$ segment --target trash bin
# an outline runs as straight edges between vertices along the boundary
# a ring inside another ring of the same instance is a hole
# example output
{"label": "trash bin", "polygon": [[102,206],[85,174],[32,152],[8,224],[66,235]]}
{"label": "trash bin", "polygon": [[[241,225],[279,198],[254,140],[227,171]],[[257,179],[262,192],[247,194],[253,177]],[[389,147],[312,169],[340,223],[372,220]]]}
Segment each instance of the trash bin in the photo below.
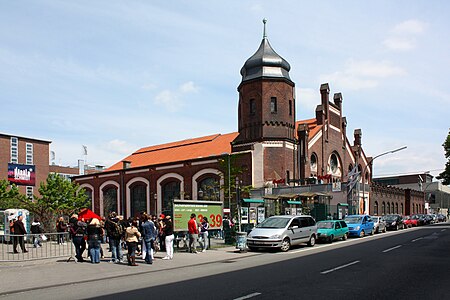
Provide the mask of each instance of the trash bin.
{"label": "trash bin", "polygon": [[247,233],[245,232],[236,232],[236,248],[240,250],[241,251],[245,251],[247,247]]}

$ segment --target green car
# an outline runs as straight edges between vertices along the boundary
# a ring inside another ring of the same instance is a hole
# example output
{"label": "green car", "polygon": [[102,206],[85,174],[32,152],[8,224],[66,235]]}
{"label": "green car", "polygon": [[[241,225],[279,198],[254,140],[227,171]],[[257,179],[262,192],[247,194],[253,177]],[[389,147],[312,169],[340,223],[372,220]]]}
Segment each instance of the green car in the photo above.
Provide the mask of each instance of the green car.
{"label": "green car", "polygon": [[331,243],[335,240],[340,239],[345,240],[348,238],[349,230],[345,221],[341,220],[326,220],[317,222],[317,237],[319,241],[326,241]]}

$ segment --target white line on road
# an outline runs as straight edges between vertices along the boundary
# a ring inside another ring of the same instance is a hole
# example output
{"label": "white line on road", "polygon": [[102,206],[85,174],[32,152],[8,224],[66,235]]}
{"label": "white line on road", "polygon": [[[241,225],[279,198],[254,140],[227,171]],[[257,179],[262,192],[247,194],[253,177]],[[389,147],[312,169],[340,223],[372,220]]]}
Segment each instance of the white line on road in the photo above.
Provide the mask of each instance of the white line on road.
{"label": "white line on road", "polygon": [[341,266],[336,267],[332,269],[320,272],[322,273],[320,274],[326,274],[343,268],[356,264],[360,262],[359,260],[355,261]]}
{"label": "white line on road", "polygon": [[385,250],[381,252],[385,253],[396,249],[402,247],[402,245],[398,245],[398,246],[393,247]]}
{"label": "white line on road", "polygon": [[411,241],[411,242],[415,242],[419,240],[423,239],[423,237],[418,237],[420,238],[417,238]]}
{"label": "white line on road", "polygon": [[441,232],[446,231],[446,229],[442,229]]}
{"label": "white line on road", "polygon": [[257,292],[244,296],[237,298],[233,299],[236,300],[242,300],[251,298],[262,294],[260,293]]}

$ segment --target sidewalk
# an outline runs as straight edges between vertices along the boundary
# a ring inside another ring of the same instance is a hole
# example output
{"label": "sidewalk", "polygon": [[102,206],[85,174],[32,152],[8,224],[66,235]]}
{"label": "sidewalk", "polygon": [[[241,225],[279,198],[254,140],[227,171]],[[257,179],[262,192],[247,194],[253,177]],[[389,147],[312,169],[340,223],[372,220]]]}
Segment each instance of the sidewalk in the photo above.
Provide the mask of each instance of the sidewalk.
{"label": "sidewalk", "polygon": [[110,256],[106,245],[104,245],[105,257],[100,264],[91,264],[90,262],[76,263],[72,260],[68,263],[67,259],[49,259],[33,261],[4,263],[0,264],[0,296],[8,293],[21,291],[32,290],[38,288],[64,285],[79,282],[85,282],[108,278],[114,278],[134,274],[155,272],[163,270],[183,268],[191,266],[213,263],[257,255],[257,253],[247,252],[239,252],[235,246],[226,246],[222,240],[213,239],[211,244],[213,248],[203,253],[196,254],[185,252],[175,252],[173,260],[161,260],[165,256],[165,252],[160,252],[156,253],[154,263],[151,265],[147,264],[139,257],[136,262],[140,265],[136,267],[131,267],[126,264],[118,264],[108,263]]}

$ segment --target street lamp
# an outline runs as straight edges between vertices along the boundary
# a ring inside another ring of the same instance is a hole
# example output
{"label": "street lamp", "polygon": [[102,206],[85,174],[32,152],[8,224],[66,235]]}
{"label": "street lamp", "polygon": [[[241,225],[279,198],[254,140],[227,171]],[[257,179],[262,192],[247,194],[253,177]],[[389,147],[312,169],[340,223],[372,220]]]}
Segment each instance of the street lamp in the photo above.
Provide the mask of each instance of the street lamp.
{"label": "street lamp", "polygon": [[[365,203],[365,197],[366,199],[365,192],[365,188],[366,184],[365,180],[365,172],[369,165],[371,165],[376,158],[389,154],[390,154],[403,150],[407,148],[407,146],[404,146],[393,150],[387,151],[378,155],[377,155],[370,160],[370,162],[366,165],[361,174],[361,176],[364,176],[363,179],[363,200]],[[359,195],[358,196],[359,198]]]}

